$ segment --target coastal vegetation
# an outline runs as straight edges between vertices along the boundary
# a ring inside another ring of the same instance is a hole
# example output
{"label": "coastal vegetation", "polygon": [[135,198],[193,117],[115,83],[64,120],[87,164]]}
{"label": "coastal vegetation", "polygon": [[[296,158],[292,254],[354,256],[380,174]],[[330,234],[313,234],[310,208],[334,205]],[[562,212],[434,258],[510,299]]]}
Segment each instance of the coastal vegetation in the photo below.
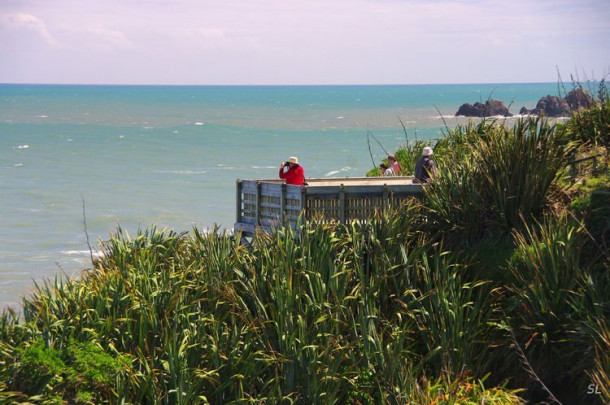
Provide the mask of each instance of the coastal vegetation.
{"label": "coastal vegetation", "polygon": [[[257,233],[248,247],[240,243],[240,235],[215,230],[180,232],[152,227],[131,236],[120,228],[100,246],[102,254],[76,279],[57,278],[40,284],[23,301],[22,316],[9,309],[0,316],[0,403],[65,404],[131,403],[160,404],[294,403],[299,404],[433,404],[610,403],[610,389],[610,103],[603,85],[593,105],[574,113],[567,123],[552,123],[542,118],[524,118],[509,126],[490,119],[455,127],[433,146],[440,173],[425,190],[425,197],[379,213],[368,221],[344,225],[312,220],[294,229],[286,227],[273,234]],[[401,144],[395,154],[404,169],[411,171],[425,141]]]}

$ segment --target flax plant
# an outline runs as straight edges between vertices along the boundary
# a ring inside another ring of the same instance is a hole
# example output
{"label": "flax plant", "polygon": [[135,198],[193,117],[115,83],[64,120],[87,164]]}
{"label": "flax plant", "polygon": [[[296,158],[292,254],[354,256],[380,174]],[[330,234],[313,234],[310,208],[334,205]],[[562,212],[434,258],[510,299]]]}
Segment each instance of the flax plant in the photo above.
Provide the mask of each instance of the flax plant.
{"label": "flax plant", "polygon": [[488,340],[491,336],[497,316],[499,302],[497,291],[486,281],[465,282],[464,276],[467,266],[459,264],[459,259],[447,253],[440,252],[429,258],[424,258],[421,264],[421,273],[422,286],[420,290],[422,297],[416,304],[418,327],[417,327],[420,343],[423,347],[420,351],[425,354],[425,364],[438,376],[445,373],[454,378],[464,372],[472,373],[482,378],[490,369],[491,354]]}
{"label": "flax plant", "polygon": [[570,398],[570,402],[583,397],[589,380],[584,378],[586,371],[593,369],[594,347],[595,340],[589,324],[603,318],[603,313],[592,302],[596,302],[594,281],[586,269],[582,268],[580,254],[584,240],[581,225],[569,223],[564,217],[558,220],[550,218],[539,224],[525,224],[523,232],[513,232],[517,249],[508,266],[513,278],[510,288],[513,311],[511,317],[516,329],[517,339],[534,371],[545,384],[559,397]]}
{"label": "flax plant", "polygon": [[451,241],[474,242],[495,235],[506,234],[522,224],[521,217],[529,220],[540,217],[553,203],[554,193],[558,188],[557,181],[577,144],[567,142],[559,128],[541,119],[521,119],[511,128],[495,123],[483,122],[475,127],[471,126],[452,132],[439,149],[445,154],[439,153],[439,175],[426,189],[426,204],[429,209],[430,230]]}
{"label": "flax plant", "polygon": [[427,215],[427,221],[425,226],[429,233],[452,244],[458,244],[472,242],[480,239],[489,234],[489,223],[491,214],[485,197],[481,192],[480,183],[477,179],[478,173],[476,166],[472,161],[465,160],[457,163],[447,164],[439,163],[439,176],[425,188]]}
{"label": "flax plant", "polygon": [[549,204],[550,191],[575,148],[575,143],[566,143],[558,126],[551,126],[547,120],[531,119],[520,120],[510,129],[503,126],[498,126],[488,132],[486,137],[480,139],[475,154],[480,191],[489,204],[493,207],[493,222],[501,228],[509,230],[520,225],[522,217],[528,220],[539,216]]}
{"label": "flax plant", "polygon": [[594,368],[588,372],[591,383],[588,387],[588,395],[598,395],[604,403],[610,403],[610,327],[607,323],[607,320],[599,319],[596,326]]}

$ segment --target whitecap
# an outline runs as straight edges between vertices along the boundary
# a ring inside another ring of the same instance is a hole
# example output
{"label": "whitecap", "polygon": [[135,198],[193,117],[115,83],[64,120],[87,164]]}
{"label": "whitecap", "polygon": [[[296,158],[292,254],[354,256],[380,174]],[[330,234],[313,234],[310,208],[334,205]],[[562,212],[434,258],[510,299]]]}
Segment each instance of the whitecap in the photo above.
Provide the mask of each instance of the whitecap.
{"label": "whitecap", "polygon": [[101,252],[85,250],[65,250],[60,252],[64,255],[71,257],[71,260],[83,264],[88,261],[91,256],[94,258],[99,258],[103,257],[103,253]]}
{"label": "whitecap", "polygon": [[258,166],[255,165],[251,166],[251,168],[256,169],[273,169],[277,167],[275,166]]}
{"label": "whitecap", "polygon": [[20,167],[24,165],[21,163],[17,163],[13,165],[15,166],[13,167]]}
{"label": "whitecap", "polygon": [[195,122],[195,124],[193,125],[198,126],[202,126],[205,124],[202,122]]}
{"label": "whitecap", "polygon": [[25,144],[23,145],[19,145],[15,148],[20,149],[26,149],[30,147],[29,145]]}
{"label": "whitecap", "polygon": [[46,115],[38,115],[35,117],[40,118],[48,118],[48,116]]}
{"label": "whitecap", "polygon": [[344,119],[344,116],[339,116],[335,118],[339,120]]}
{"label": "whitecap", "polygon": [[327,177],[333,176],[339,174],[349,172],[353,170],[353,168],[348,166],[343,168],[342,168],[339,170],[331,171],[325,174],[324,176]]}
{"label": "whitecap", "polygon": [[60,252],[62,253],[62,254],[71,256],[76,255],[83,255],[87,254],[87,256],[90,252],[87,250],[65,250]]}

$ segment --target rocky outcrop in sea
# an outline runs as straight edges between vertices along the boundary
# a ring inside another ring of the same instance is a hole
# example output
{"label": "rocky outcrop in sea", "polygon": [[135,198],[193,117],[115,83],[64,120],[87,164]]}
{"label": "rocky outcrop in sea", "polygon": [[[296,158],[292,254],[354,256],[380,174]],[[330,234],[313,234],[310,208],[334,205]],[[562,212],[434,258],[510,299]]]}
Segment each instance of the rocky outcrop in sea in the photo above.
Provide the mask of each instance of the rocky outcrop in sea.
{"label": "rocky outcrop in sea", "polygon": [[501,116],[508,117],[513,115],[509,113],[508,109],[502,101],[490,99],[484,103],[478,102],[472,105],[467,103],[461,105],[455,115],[456,116],[479,117]]}
{"label": "rocky outcrop in sea", "polygon": [[[578,88],[567,93],[566,97],[547,95],[539,99],[536,107],[530,110],[523,106],[519,112],[520,115],[531,115],[551,117],[561,117],[570,116],[571,112],[583,108],[590,107],[593,102],[593,98],[582,88]],[[484,103],[478,102],[472,104],[466,103],[461,105],[454,116],[479,117],[484,117],[501,116],[508,117],[512,116],[508,109],[502,101],[490,99]]]}
{"label": "rocky outcrop in sea", "polygon": [[534,109],[529,110],[523,106],[518,114],[525,115],[533,115],[551,117],[561,117],[570,116],[571,112],[574,111],[591,106],[593,99],[586,91],[581,88],[570,91],[564,98],[548,95],[540,99]]}

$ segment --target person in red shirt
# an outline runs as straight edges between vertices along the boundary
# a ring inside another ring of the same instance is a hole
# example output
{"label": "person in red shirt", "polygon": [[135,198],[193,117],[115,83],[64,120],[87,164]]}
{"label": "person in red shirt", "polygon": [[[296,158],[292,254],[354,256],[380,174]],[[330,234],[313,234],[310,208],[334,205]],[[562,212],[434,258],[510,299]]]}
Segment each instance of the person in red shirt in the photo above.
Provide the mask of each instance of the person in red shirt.
{"label": "person in red shirt", "polygon": [[[288,162],[282,162],[280,166],[279,175],[280,178],[286,180],[286,184],[297,185],[304,185],[305,179],[304,169],[298,162],[298,157],[290,157]],[[288,171],[284,171],[285,167],[288,167]]]}

